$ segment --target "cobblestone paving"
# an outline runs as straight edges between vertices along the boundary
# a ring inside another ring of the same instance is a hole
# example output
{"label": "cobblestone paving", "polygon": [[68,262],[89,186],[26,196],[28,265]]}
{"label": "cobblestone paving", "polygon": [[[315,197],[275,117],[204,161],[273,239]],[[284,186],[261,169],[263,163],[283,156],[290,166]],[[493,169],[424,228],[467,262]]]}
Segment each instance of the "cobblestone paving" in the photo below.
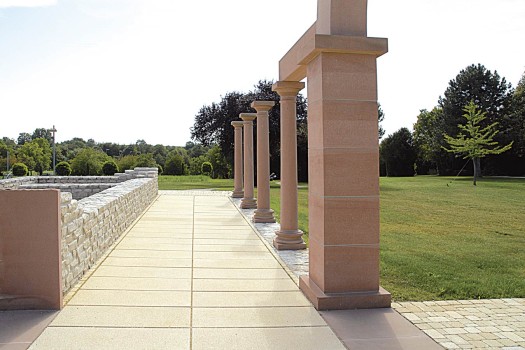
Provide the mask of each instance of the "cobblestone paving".
{"label": "cobblestone paving", "polygon": [[491,349],[520,350],[525,349],[525,299],[492,299],[486,300],[434,301],[393,303],[392,307],[410,321],[447,349]]}

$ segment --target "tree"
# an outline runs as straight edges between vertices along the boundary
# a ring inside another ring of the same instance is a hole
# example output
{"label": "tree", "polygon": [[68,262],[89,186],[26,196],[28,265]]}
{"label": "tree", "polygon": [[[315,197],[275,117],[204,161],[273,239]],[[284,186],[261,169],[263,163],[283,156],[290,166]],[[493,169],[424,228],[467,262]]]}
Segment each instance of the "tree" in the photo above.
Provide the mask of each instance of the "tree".
{"label": "tree", "polygon": [[18,150],[18,157],[22,162],[28,166],[29,170],[34,171],[38,171],[41,176],[45,170],[51,169],[50,168],[51,159],[52,155],[52,151],[48,141],[42,138],[38,138],[31,141],[24,143]]}
{"label": "tree", "polygon": [[119,168],[122,173],[126,170],[134,169],[135,168],[138,161],[138,157],[134,155],[127,155],[125,156],[124,156],[118,160],[118,168]]}
{"label": "tree", "polygon": [[382,109],[381,104],[378,103],[378,133],[379,139],[380,141],[383,137],[385,133],[385,131],[381,124],[384,120],[385,115],[383,110]]}
{"label": "tree", "polygon": [[[443,111],[444,133],[453,137],[459,133],[458,125],[463,123],[463,108],[472,101],[482,110],[486,112],[486,117],[481,126],[485,127],[495,122],[500,122],[504,123],[503,117],[508,114],[511,101],[511,85],[506,82],[505,78],[501,78],[496,71],[487,70],[482,64],[471,65],[460,71],[456,78],[450,81],[443,97],[440,97],[439,104]],[[441,166],[442,174],[455,174],[462,164],[451,155],[447,158],[447,154],[441,154]],[[503,143],[507,141],[504,134],[495,135],[495,140]],[[507,128],[503,124],[502,129]]]}
{"label": "tree", "polygon": [[51,145],[53,138],[51,133],[48,129],[42,128],[38,128],[36,129],[35,129],[31,137],[31,139],[43,138],[46,139]]}
{"label": "tree", "polygon": [[148,153],[144,154],[140,154],[137,158],[137,161],[135,165],[137,167],[151,167],[149,168],[157,167],[157,164],[153,156],[153,153]]}
{"label": "tree", "polygon": [[91,148],[86,148],[81,151],[78,154],[71,162],[72,174],[75,175],[85,176],[96,175],[102,175],[102,167],[104,162],[111,159],[108,155],[100,150],[95,149]]}
{"label": "tree", "polygon": [[[220,102],[202,107],[195,117],[194,125],[191,130],[191,138],[205,147],[216,145],[220,147],[221,153],[231,168],[233,161],[234,131],[230,121],[239,120],[239,114],[246,112],[256,112],[250,107],[251,101],[260,100],[275,101],[275,105],[269,112],[270,172],[280,173],[280,96],[271,90],[273,82],[264,80],[255,85],[254,90],[247,93],[235,92],[228,92],[222,97]],[[307,117],[307,107],[305,98],[299,94],[297,98],[297,118],[298,130],[302,124],[306,125]],[[307,156],[300,156],[307,153],[307,148],[298,148],[298,161],[307,162]],[[298,175],[301,182],[307,177],[307,171],[300,171]],[[298,139],[298,145],[308,144],[305,140]],[[298,164],[298,169],[307,169],[307,165]],[[255,138],[257,126],[255,122],[254,131]],[[297,137],[307,137],[306,133]],[[214,166],[214,171],[218,170]]]}
{"label": "tree", "polygon": [[495,122],[487,126],[481,127],[486,117],[486,112],[482,112],[472,100],[464,109],[463,117],[466,119],[466,123],[458,125],[460,132],[455,138],[445,134],[444,136],[447,142],[450,146],[450,149],[444,148],[448,152],[463,155],[463,159],[472,159],[474,171],[473,184],[476,186],[477,179],[480,174],[480,159],[490,154],[500,154],[508,150],[512,147],[512,142],[505,146],[498,146],[498,142],[493,140],[495,135],[499,132],[496,128],[499,122]]}
{"label": "tree", "polygon": [[202,174],[202,164],[209,161],[207,157],[208,156],[202,155],[201,156],[192,158],[190,158],[189,174],[192,175],[198,175]]}
{"label": "tree", "polygon": [[26,143],[26,142],[30,142],[32,140],[32,136],[28,133],[20,133],[17,139],[17,143],[18,145],[22,145]]}
{"label": "tree", "polygon": [[417,155],[416,165],[417,165],[417,174],[428,174],[430,169],[435,169],[439,174],[440,165],[442,162],[443,147],[445,143],[443,135],[444,133],[444,122],[442,109],[439,107],[435,107],[430,111],[425,109],[421,110],[414,125],[413,140]]}
{"label": "tree", "polygon": [[186,172],[186,164],[185,164],[183,156],[178,153],[178,152],[174,150],[169,153],[168,153],[164,169],[164,173],[168,175],[184,175]]}
{"label": "tree", "polygon": [[407,128],[402,128],[397,131],[383,140],[380,145],[380,153],[381,161],[385,167],[386,176],[414,176],[414,165],[416,158],[416,153],[414,148],[412,135]]}
{"label": "tree", "polygon": [[[11,144],[7,144],[3,139],[1,140],[0,141],[0,172],[6,171],[8,167],[11,168],[13,164],[17,162],[15,155],[14,148],[15,147]],[[9,165],[7,164],[8,162],[8,157],[9,159]]]}
{"label": "tree", "polygon": [[207,157],[212,165],[212,169],[213,171],[211,175],[212,178],[216,178],[225,179],[230,177],[231,173],[231,166],[223,155],[219,146],[214,146],[207,152]]}

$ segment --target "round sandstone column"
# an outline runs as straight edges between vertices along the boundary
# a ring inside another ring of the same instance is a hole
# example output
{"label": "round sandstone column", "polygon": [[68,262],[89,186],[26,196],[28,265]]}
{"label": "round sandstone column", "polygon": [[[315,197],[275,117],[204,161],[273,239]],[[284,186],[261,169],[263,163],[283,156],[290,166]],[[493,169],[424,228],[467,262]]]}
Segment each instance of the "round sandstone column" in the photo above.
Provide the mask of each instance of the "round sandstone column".
{"label": "round sandstone column", "polygon": [[242,144],[243,121],[232,121],[231,124],[234,128],[234,190],[232,196],[234,198],[243,198],[244,194],[243,187],[243,154],[242,150],[243,144]]}
{"label": "round sandstone column", "polygon": [[306,245],[302,238],[303,232],[298,229],[298,195],[297,188],[298,184],[297,175],[297,153],[296,100],[298,92],[304,88],[305,84],[301,82],[287,81],[279,81],[272,86],[272,90],[277,92],[280,97],[281,139],[281,172],[280,176],[281,188],[280,194],[281,198],[280,230],[276,232],[276,236],[273,242],[275,248],[279,250],[294,250],[305,249]]}
{"label": "round sandstone column", "polygon": [[269,110],[275,105],[275,101],[254,101],[251,105],[257,112],[257,209],[255,212],[252,220],[256,223],[275,223],[274,211],[270,207],[270,169],[269,146]]}
{"label": "round sandstone column", "polygon": [[257,202],[254,196],[254,173],[253,150],[253,122],[258,115],[254,113],[241,113],[239,117],[243,120],[244,146],[244,196],[241,201],[241,209],[253,209],[257,207]]}

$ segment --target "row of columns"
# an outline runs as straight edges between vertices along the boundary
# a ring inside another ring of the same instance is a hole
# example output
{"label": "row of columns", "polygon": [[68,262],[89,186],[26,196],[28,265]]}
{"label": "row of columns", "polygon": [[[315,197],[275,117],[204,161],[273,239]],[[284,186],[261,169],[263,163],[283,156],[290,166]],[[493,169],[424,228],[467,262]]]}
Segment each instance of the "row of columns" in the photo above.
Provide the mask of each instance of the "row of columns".
{"label": "row of columns", "polygon": [[[270,207],[270,170],[269,147],[269,111],[276,103],[272,101],[254,101],[251,105],[258,113],[240,113],[241,121],[234,121],[230,124],[234,127],[235,136],[234,141],[234,185],[233,198],[241,198],[241,209],[256,209],[252,220],[256,223],[275,223],[274,211]],[[281,191],[280,195],[281,207],[280,227],[273,242],[277,250],[292,250],[305,249],[306,245],[302,238],[303,232],[298,228],[297,155],[296,101],[299,91],[305,87],[303,82],[276,82],[271,88],[280,95],[281,115]],[[253,123],[257,118],[257,184],[258,192],[257,199],[254,198]]]}

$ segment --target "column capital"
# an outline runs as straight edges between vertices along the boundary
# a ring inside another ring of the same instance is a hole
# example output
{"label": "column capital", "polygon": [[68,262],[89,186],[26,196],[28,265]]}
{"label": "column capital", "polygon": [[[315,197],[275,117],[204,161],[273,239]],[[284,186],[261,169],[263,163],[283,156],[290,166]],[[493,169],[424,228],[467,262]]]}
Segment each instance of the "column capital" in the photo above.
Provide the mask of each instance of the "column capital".
{"label": "column capital", "polygon": [[270,110],[274,105],[275,107],[275,101],[254,101],[251,103],[251,107],[257,110],[257,112],[266,112]]}
{"label": "column capital", "polygon": [[243,127],[244,123],[243,121],[233,121],[232,120],[231,125],[236,128],[241,127]]}
{"label": "column capital", "polygon": [[245,122],[247,122],[254,121],[256,119],[257,115],[256,113],[242,113],[238,116]]}
{"label": "column capital", "polygon": [[272,91],[274,91],[278,93],[281,97],[292,97],[297,96],[300,90],[304,89],[305,85],[305,83],[296,81],[278,81],[272,85]]}

